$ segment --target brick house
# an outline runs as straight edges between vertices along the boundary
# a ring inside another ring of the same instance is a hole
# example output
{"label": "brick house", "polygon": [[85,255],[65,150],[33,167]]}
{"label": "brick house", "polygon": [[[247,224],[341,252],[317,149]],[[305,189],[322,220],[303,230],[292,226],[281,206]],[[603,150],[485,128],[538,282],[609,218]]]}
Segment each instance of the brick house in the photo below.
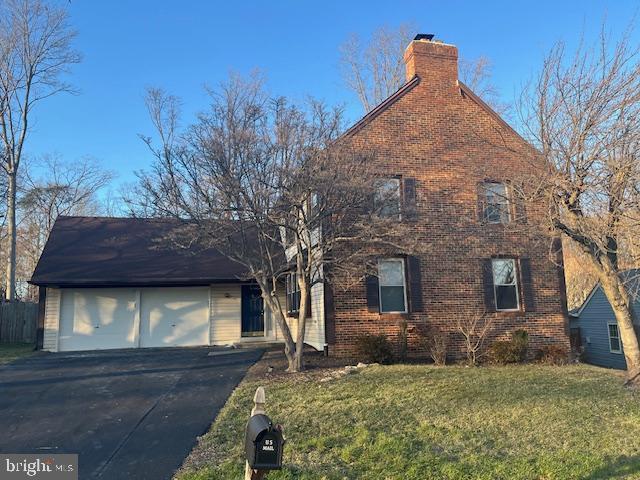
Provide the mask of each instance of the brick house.
{"label": "brick house", "polygon": [[[457,47],[432,40],[432,36],[418,35],[405,52],[407,81],[399,90],[355,124],[345,135],[354,143],[373,150],[386,191],[397,192],[399,221],[414,223],[415,234],[430,247],[428,256],[387,256],[379,258],[379,274],[344,292],[339,281],[313,284],[306,338],[307,344],[334,355],[350,355],[359,334],[374,333],[397,337],[402,321],[407,321],[411,354],[420,353],[419,333],[427,326],[454,332],[456,317],[486,310],[495,318],[495,337],[506,337],[515,329],[527,329],[533,348],[549,343],[569,347],[563,271],[549,258],[550,234],[532,228],[532,218],[543,213],[522,205],[510,191],[509,182],[521,172],[536,168],[517,153],[531,148],[514,130],[458,80]],[[62,217],[56,223],[30,282],[41,287],[40,347],[50,351],[197,345],[222,345],[247,341],[281,341],[282,335],[262,303],[259,291],[233,263],[214,251],[178,254],[159,251],[153,244],[153,235],[171,227],[171,221],[158,219],[125,219]],[[281,293],[293,314],[299,297],[294,281],[289,281]],[[453,334],[452,354],[460,356],[462,347]]]}
{"label": "brick house", "polygon": [[[330,353],[346,354],[352,351],[355,338],[364,333],[384,333],[393,338],[397,336],[402,319],[408,322],[410,353],[419,348],[418,337],[421,327],[434,326],[453,333],[456,315],[472,315],[480,309],[488,311],[494,317],[496,337],[508,338],[513,329],[527,329],[533,349],[545,344],[557,344],[568,348],[566,302],[563,270],[549,256],[552,240],[547,233],[532,228],[528,219],[544,213],[521,204],[509,190],[509,181],[520,173],[536,167],[517,153],[530,148],[518,134],[458,79],[458,52],[455,46],[433,41],[431,35],[418,35],[405,51],[406,82],[399,90],[355,124],[347,133],[355,143],[375,149],[379,170],[398,186],[400,201],[415,208],[415,230],[416,234],[428,244],[432,253],[421,257],[381,259],[379,277],[371,277],[361,288],[344,292],[333,288],[333,311],[327,311],[327,335]],[[461,355],[460,339],[454,334],[453,354]]]}

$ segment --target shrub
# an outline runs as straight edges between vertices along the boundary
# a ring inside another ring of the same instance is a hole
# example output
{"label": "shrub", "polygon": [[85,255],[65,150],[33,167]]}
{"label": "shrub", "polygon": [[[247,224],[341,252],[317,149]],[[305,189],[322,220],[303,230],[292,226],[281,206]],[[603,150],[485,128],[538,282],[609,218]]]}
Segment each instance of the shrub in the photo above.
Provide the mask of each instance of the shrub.
{"label": "shrub", "polygon": [[568,351],[564,347],[557,345],[545,345],[539,349],[536,353],[536,360],[541,363],[552,365],[564,365],[569,362],[569,358]]}
{"label": "shrub", "polygon": [[393,359],[392,348],[389,341],[385,335],[380,335],[366,334],[359,336],[356,340],[356,349],[360,357],[367,362],[375,362],[385,364],[391,363]]}
{"label": "shrub", "polygon": [[485,341],[489,336],[493,329],[493,318],[484,311],[480,310],[476,310],[475,312],[469,315],[464,314],[457,317],[456,324],[458,332],[462,334],[463,340],[463,345],[466,355],[468,364],[472,366],[478,365],[479,361],[487,352],[485,345]]}
{"label": "shrub", "polygon": [[519,358],[518,361],[523,362],[527,359],[528,343],[528,332],[524,330],[517,330],[513,332],[511,341],[518,353]]}
{"label": "shrub", "polygon": [[398,345],[398,356],[401,361],[405,361],[407,357],[408,353],[408,322],[404,319],[399,322]]}
{"label": "shrub", "polygon": [[449,342],[449,334],[444,332],[438,328],[434,327],[427,330],[423,335],[423,342],[428,353],[436,366],[441,366],[446,364]]}
{"label": "shrub", "polygon": [[526,360],[528,345],[528,333],[523,330],[516,330],[512,335],[511,341],[497,341],[493,343],[489,349],[488,355],[491,363],[500,364],[519,363]]}
{"label": "shrub", "polygon": [[488,356],[491,363],[503,365],[513,363],[517,363],[521,361],[520,351],[519,348],[513,340],[509,341],[497,341],[492,344],[489,349]]}

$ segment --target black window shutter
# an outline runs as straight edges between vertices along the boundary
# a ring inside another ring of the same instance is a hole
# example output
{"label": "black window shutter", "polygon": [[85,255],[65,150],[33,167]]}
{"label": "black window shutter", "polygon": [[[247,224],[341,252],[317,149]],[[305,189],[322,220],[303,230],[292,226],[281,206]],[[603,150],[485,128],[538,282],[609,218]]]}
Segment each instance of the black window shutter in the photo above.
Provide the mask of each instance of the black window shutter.
{"label": "black window shutter", "polygon": [[407,256],[407,264],[409,276],[409,294],[410,312],[422,312],[424,308],[422,293],[422,283],[420,261],[418,257],[414,256]]}
{"label": "black window shutter", "polygon": [[524,310],[530,312],[535,312],[535,303],[531,267],[531,263],[529,258],[520,258],[520,271],[522,283],[521,289],[521,293],[524,303]]}
{"label": "black window shutter", "polygon": [[416,179],[412,178],[404,178],[403,181],[403,216],[406,220],[411,221],[417,221],[417,204],[416,183]]}
{"label": "black window shutter", "polygon": [[379,313],[379,286],[378,277],[373,275],[368,275],[365,280],[366,285],[367,307],[370,312],[375,312]]}
{"label": "black window shutter", "polygon": [[311,292],[309,288],[309,292],[307,296],[306,316],[308,318],[310,318],[312,315],[311,296]]}
{"label": "black window shutter", "polygon": [[485,189],[484,182],[479,182],[476,187],[477,195],[477,220],[481,223],[485,222],[484,215],[485,193]]}
{"label": "black window shutter", "polygon": [[527,222],[527,216],[526,212],[525,199],[513,191],[511,193],[511,199],[515,205],[514,212],[515,210],[515,221],[519,223],[526,224]]}
{"label": "black window shutter", "polygon": [[485,308],[487,312],[492,312],[496,310],[495,301],[495,297],[493,279],[492,259],[483,259],[482,262],[483,288],[484,300]]}

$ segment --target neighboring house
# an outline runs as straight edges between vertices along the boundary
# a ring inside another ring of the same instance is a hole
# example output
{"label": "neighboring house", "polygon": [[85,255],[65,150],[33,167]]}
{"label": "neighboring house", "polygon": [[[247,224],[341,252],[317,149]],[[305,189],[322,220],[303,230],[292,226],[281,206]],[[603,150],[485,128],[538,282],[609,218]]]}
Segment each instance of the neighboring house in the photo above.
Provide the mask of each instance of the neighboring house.
{"label": "neighboring house", "polygon": [[[588,363],[604,367],[620,369],[626,369],[626,363],[617,323],[613,310],[600,285],[597,284],[583,303],[579,308],[570,312],[570,319],[571,335],[573,346],[583,349],[583,360]],[[630,278],[628,287],[633,294],[637,294],[640,284],[640,270],[631,270],[624,273]],[[640,297],[636,297],[634,307],[635,313],[640,314]],[[640,321],[636,314],[636,323]],[[640,322],[636,328],[640,329]]]}
{"label": "neighboring house", "polygon": [[[524,172],[535,173],[538,168],[519,153],[531,148],[514,130],[458,80],[457,47],[433,41],[429,35],[419,35],[406,49],[407,82],[398,91],[366,115],[345,134],[345,138],[374,151],[386,194],[397,192],[397,206],[384,213],[415,226],[415,236],[429,246],[429,254],[409,256],[387,253],[378,259],[379,273],[347,291],[340,279],[313,285],[306,340],[309,345],[341,356],[353,353],[358,335],[384,333],[395,341],[404,322],[408,328],[410,353],[424,353],[420,335],[431,326],[450,332],[452,355],[461,356],[462,342],[455,329],[456,317],[487,310],[495,321],[494,338],[508,338],[514,329],[527,329],[532,348],[553,344],[569,348],[564,278],[561,263],[561,245],[555,240],[559,257],[554,260],[549,257],[550,234],[535,228],[532,219],[545,210],[524,206],[513,193],[511,181]],[[31,282],[44,288],[44,348],[50,350],[234,343],[247,338],[254,340],[281,340],[252,283],[240,280],[245,272],[215,251],[178,254],[159,251],[152,243],[168,220],[62,218],[56,223]],[[293,321],[300,298],[294,276],[286,282],[282,293]]]}

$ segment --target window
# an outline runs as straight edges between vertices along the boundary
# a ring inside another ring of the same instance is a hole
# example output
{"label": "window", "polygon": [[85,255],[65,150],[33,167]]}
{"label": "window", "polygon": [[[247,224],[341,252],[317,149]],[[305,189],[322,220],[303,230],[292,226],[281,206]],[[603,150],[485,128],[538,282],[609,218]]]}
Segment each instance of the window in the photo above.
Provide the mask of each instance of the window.
{"label": "window", "polygon": [[508,311],[511,310],[518,310],[520,305],[519,296],[519,291],[517,278],[516,263],[515,259],[493,259],[492,264],[494,291],[496,310]]}
{"label": "window", "polygon": [[608,331],[610,351],[612,353],[622,353],[621,344],[617,323],[608,323]]}
{"label": "window", "polygon": [[399,313],[403,313],[407,311],[406,289],[404,260],[400,259],[387,259],[378,261],[379,294],[380,304],[380,312],[385,313],[394,312]]}
{"label": "window", "polygon": [[386,179],[381,179],[377,186],[374,199],[376,209],[381,217],[400,219],[401,205],[400,178],[388,178]]}
{"label": "window", "polygon": [[507,187],[502,183],[487,182],[483,184],[482,195],[482,216],[483,220],[489,223],[508,223],[510,220],[510,212]]}
{"label": "window", "polygon": [[317,215],[319,211],[320,204],[319,202],[319,198],[317,193],[312,193],[310,196],[309,202],[310,208],[309,207],[310,217],[313,217]]}
{"label": "window", "polygon": [[286,297],[287,313],[293,315],[299,313],[301,292],[297,280],[297,273],[289,273],[286,277]]}

